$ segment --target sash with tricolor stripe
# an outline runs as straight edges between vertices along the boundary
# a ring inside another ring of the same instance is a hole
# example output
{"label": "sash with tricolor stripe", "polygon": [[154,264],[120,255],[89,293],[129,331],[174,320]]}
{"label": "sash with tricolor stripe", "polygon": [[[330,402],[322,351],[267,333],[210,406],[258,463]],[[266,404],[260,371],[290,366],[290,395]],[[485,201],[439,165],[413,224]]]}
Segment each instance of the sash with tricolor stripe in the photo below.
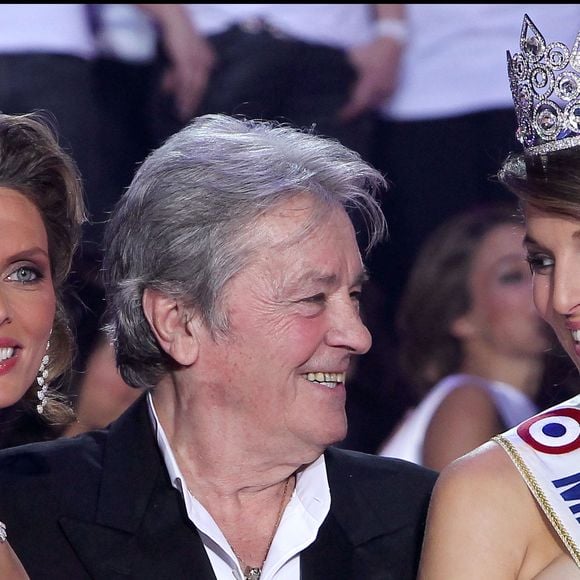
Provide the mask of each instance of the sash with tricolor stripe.
{"label": "sash with tricolor stripe", "polygon": [[530,418],[514,428],[493,438],[509,455],[526,482],[529,488],[576,563],[580,568],[580,394],[570,399]]}

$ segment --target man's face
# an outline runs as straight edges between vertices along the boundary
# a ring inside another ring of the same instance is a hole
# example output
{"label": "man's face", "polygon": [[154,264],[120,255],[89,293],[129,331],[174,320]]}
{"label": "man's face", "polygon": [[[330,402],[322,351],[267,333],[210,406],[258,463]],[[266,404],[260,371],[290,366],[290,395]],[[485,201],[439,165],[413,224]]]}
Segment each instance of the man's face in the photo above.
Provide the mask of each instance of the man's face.
{"label": "man's face", "polygon": [[220,432],[226,437],[243,432],[244,444],[259,450],[303,454],[305,460],[316,457],[323,449],[346,436],[345,393],[344,379],[352,356],[365,353],[371,346],[371,336],[359,317],[359,301],[364,272],[351,221],[342,209],[333,210],[307,234],[299,235],[313,208],[309,196],[301,195],[283,204],[263,217],[254,231],[259,247],[250,264],[226,285],[224,305],[230,324],[227,334],[214,340],[207,334],[202,334],[196,380],[202,380],[211,393],[213,411],[218,410]]}

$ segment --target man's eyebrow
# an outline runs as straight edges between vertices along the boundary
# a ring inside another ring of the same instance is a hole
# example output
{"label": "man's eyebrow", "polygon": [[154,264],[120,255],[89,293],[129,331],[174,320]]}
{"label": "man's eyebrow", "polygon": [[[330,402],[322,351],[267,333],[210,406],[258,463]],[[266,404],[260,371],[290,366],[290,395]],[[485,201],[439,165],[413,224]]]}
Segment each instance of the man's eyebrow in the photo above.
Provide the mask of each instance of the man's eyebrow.
{"label": "man's eyebrow", "polygon": [[329,286],[336,283],[338,277],[334,274],[325,274],[318,271],[312,270],[307,270],[300,275],[293,281],[292,286],[299,287],[305,283],[308,282],[320,283],[324,285]]}
{"label": "man's eyebrow", "polygon": [[[318,271],[309,270],[300,275],[292,284],[292,286],[298,287],[307,282],[321,283],[326,286],[331,286],[337,283],[339,277],[335,274],[325,274]],[[362,285],[368,281],[370,277],[368,272],[365,268],[356,276],[351,285],[356,286]]]}

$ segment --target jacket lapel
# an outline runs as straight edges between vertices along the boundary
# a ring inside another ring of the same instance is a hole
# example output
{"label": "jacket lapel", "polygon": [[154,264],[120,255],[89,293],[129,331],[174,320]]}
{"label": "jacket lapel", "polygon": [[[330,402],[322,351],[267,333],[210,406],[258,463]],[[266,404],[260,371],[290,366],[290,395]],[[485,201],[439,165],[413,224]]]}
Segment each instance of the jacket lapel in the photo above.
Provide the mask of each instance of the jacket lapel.
{"label": "jacket lapel", "polygon": [[319,532],[315,542],[301,553],[300,559],[301,575],[301,580],[319,580],[325,578],[336,580],[353,580],[351,569],[353,545],[343,533],[332,512],[330,512]]}
{"label": "jacket lapel", "polygon": [[109,428],[105,445],[100,492],[94,521],[82,521],[63,517],[60,522],[62,529],[91,576],[97,580],[112,580],[129,577],[216,580],[198,532],[188,518],[179,492],[172,487],[159,452],[148,413],[146,398],[143,396]]}
{"label": "jacket lapel", "polygon": [[[96,580],[119,580],[129,577],[147,579],[170,578],[174,580],[216,580],[199,534],[188,518],[180,494],[171,484],[155,439],[148,412],[146,398],[142,397],[105,432],[102,463],[100,493],[95,505],[95,498],[84,498],[81,493],[75,495],[88,504],[79,513],[94,514],[94,518],[60,518],[61,527],[90,576]],[[330,513],[321,527],[316,541],[301,554],[301,572],[303,580],[334,579],[401,580],[396,563],[414,542],[409,537],[412,521],[418,517],[401,498],[406,494],[408,482],[402,480],[388,462],[381,462],[383,474],[377,478],[375,460],[372,468],[366,471],[370,460],[335,449],[328,449],[325,455],[328,477],[332,496]]]}
{"label": "jacket lapel", "polygon": [[318,580],[323,577],[335,580],[352,580],[359,577],[368,580],[400,580],[401,550],[408,552],[412,549],[413,542],[409,541],[408,530],[413,519],[418,518],[418,513],[408,513],[407,504],[396,499],[402,483],[393,468],[382,461],[383,474],[377,479],[374,466],[366,475],[367,463],[361,454],[354,462],[349,453],[342,450],[330,448],[325,454],[326,467],[332,499],[330,512],[320,529],[316,540],[301,556],[301,571],[303,580]]}

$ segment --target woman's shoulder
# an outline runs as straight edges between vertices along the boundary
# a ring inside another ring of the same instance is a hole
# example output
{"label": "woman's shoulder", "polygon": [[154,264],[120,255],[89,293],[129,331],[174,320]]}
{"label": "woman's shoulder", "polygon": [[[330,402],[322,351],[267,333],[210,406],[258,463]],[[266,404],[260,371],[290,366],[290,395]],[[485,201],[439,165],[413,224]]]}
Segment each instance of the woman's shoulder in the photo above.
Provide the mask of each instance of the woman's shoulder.
{"label": "woman's shoulder", "polygon": [[[501,447],[494,442],[490,441],[454,461],[443,470],[439,479],[438,487],[451,491],[455,494],[466,495],[477,494],[482,501],[488,498],[498,501],[505,497],[512,499],[519,498],[526,504],[529,499],[529,493],[523,480],[509,457]],[[499,489],[502,493],[498,494]]]}
{"label": "woman's shoulder", "polygon": [[456,521],[455,528],[479,537],[477,542],[502,555],[511,569],[520,569],[520,578],[532,578],[554,560],[565,553],[565,549],[558,539],[513,462],[500,445],[490,441],[453,462],[443,470],[436,484],[433,497],[434,510],[438,510],[441,515]]}

